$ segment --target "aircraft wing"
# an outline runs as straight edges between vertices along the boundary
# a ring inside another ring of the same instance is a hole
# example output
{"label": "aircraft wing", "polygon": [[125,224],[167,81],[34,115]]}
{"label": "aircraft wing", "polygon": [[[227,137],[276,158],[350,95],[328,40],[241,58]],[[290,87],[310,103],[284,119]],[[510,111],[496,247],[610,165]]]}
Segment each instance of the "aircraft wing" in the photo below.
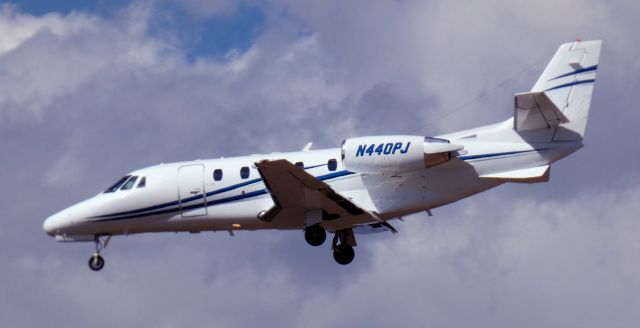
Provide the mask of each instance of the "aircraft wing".
{"label": "aircraft wing", "polygon": [[[327,184],[286,160],[265,160],[255,163],[264,183],[276,206],[261,215],[260,219],[271,222],[284,210],[305,213],[313,212],[322,214],[319,220],[329,220],[371,214],[336,192]],[[303,226],[308,218],[302,214],[299,218]],[[372,220],[378,220],[374,216]]]}

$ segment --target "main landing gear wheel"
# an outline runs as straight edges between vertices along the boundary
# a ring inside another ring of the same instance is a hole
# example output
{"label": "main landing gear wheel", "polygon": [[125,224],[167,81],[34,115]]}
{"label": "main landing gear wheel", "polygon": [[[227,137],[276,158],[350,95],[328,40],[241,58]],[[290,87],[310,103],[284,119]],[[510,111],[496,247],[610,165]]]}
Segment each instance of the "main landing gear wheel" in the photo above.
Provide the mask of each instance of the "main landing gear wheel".
{"label": "main landing gear wheel", "polygon": [[96,271],[97,271],[101,270],[104,266],[105,262],[103,258],[97,253],[94,253],[90,258],[88,263],[91,270]]}
{"label": "main landing gear wheel", "polygon": [[314,246],[319,246],[323,244],[326,239],[326,231],[320,225],[316,224],[317,225],[312,225],[305,228],[305,239],[309,245]]}
{"label": "main landing gear wheel", "polygon": [[352,262],[355,256],[355,253],[353,247],[349,245],[345,244],[341,244],[337,246],[336,246],[333,251],[333,256],[336,262],[342,265],[346,265]]}
{"label": "main landing gear wheel", "polygon": [[352,262],[355,256],[354,248],[352,247],[357,245],[352,229],[345,229],[341,230],[337,230],[335,233],[332,244],[333,256],[336,262],[342,265],[346,265]]}

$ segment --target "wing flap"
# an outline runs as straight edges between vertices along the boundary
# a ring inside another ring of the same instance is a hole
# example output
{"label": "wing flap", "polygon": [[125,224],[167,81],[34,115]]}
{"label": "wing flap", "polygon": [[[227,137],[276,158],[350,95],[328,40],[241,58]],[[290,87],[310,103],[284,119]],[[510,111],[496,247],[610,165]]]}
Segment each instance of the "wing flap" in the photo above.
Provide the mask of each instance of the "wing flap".
{"label": "wing flap", "polygon": [[483,175],[479,176],[482,178],[499,179],[508,182],[530,183],[545,182],[549,180],[550,166],[548,165],[541,166],[517,170],[514,170],[502,172]]}

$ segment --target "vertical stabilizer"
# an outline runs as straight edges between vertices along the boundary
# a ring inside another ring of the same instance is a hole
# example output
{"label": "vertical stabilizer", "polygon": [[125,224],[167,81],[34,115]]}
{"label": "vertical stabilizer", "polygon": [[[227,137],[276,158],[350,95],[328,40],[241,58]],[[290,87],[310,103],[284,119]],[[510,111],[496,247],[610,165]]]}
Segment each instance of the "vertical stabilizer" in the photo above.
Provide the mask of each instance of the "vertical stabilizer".
{"label": "vertical stabilizer", "polygon": [[594,84],[598,65],[602,43],[601,39],[593,41],[577,41],[561,45],[530,92],[544,92],[549,99],[562,113],[569,121],[562,124],[553,137],[553,141],[575,141],[583,138],[586,127]]}

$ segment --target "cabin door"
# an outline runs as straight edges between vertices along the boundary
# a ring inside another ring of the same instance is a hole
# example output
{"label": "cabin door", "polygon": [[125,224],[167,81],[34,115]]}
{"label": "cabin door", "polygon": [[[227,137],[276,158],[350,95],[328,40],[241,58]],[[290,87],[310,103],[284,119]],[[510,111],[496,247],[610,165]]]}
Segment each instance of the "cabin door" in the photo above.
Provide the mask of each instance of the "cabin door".
{"label": "cabin door", "polygon": [[181,166],[178,171],[178,187],[179,203],[182,217],[194,217],[207,215],[206,200],[206,192],[204,188],[204,165],[199,164]]}

